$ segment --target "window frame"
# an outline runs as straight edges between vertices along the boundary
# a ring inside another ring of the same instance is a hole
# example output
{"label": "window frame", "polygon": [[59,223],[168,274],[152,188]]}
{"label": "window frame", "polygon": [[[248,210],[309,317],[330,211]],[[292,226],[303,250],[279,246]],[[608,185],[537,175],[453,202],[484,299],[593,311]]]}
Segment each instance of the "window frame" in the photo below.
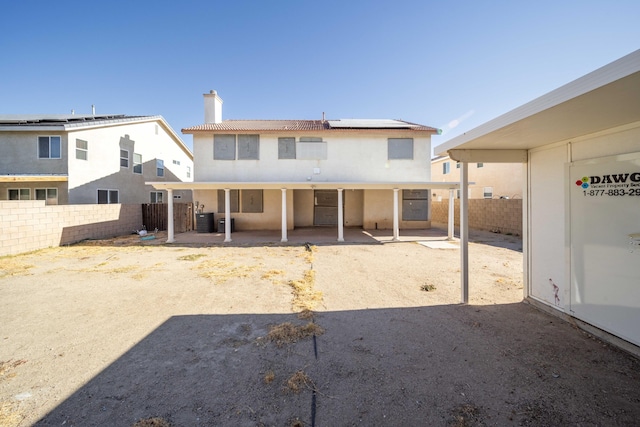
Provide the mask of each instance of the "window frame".
{"label": "window frame", "polygon": [[[38,159],[62,159],[62,137],[58,135],[37,135],[37,155]],[[57,138],[58,147],[58,157],[52,157],[52,138]],[[47,155],[43,156],[41,152],[41,139],[47,138]]]}
{"label": "window frame", "polygon": [[[77,138],[76,139],[76,153],[75,158],[78,160],[88,161],[88,141]],[[79,143],[84,143],[84,147],[79,147]],[[82,154],[83,152],[84,158],[78,156],[81,152]]]}
{"label": "window frame", "polygon": [[[143,174],[143,166],[142,155],[139,153],[135,153],[134,151],[132,161],[133,159],[133,169],[132,169],[134,174]],[[136,156],[139,156],[139,162],[136,162]]]}
{"label": "window frame", "polygon": [[446,175],[450,173],[450,162],[446,161],[448,162],[443,162],[443,175]]}
{"label": "window frame", "polygon": [[186,178],[191,178],[191,166],[187,165],[186,168]]}
{"label": "window frame", "polygon": [[237,138],[236,134],[215,134],[213,144],[213,159],[216,160],[227,161],[231,161],[236,160],[236,154]]}
{"label": "window frame", "polygon": [[[119,202],[119,190],[115,189],[99,189],[101,188],[97,189],[97,198],[96,200],[97,204],[118,204]],[[106,192],[107,200],[106,202],[101,202],[100,199],[100,193],[102,192]],[[116,201],[113,201],[112,198],[115,194]]]}
{"label": "window frame", "polygon": [[[31,200],[31,188],[8,188],[7,191],[7,200],[13,201],[20,200]],[[11,198],[11,192],[13,191],[17,192],[17,198]],[[27,192],[27,198],[23,198],[22,196],[23,192]]]}
{"label": "window frame", "polygon": [[[489,186],[485,187],[483,187],[483,198],[486,199],[492,199],[493,197],[493,187]],[[487,191],[488,188],[491,191]],[[488,195],[490,196],[487,196]]]}
{"label": "window frame", "polygon": [[156,176],[159,177],[164,177],[165,175],[164,161],[161,159],[156,159]]}
{"label": "window frame", "polygon": [[[58,203],[58,189],[54,187],[55,188],[35,188],[35,200],[44,200],[47,205],[51,204],[52,205],[57,205]],[[45,199],[39,198],[38,197],[38,192],[40,191],[44,191],[45,195]],[[51,192],[55,192],[55,197],[50,197],[49,193]]]}
{"label": "window frame", "polygon": [[164,203],[164,195],[163,191],[151,191],[150,194],[150,203],[153,204],[160,204]]}
{"label": "window frame", "polygon": [[[123,168],[129,168],[130,159],[129,156],[130,153],[129,150],[120,148],[120,167]],[[123,153],[126,153],[126,157],[123,156]]]}

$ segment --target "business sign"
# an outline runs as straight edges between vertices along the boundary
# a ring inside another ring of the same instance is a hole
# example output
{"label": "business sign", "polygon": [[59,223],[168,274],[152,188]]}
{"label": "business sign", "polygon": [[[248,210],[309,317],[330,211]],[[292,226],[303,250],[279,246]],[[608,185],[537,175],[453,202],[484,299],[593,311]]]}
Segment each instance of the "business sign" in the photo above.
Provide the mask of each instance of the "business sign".
{"label": "business sign", "polygon": [[585,176],[575,182],[576,186],[581,188],[585,197],[618,196],[640,196],[640,172],[635,172],[631,173],[622,173],[599,175],[589,176]]}

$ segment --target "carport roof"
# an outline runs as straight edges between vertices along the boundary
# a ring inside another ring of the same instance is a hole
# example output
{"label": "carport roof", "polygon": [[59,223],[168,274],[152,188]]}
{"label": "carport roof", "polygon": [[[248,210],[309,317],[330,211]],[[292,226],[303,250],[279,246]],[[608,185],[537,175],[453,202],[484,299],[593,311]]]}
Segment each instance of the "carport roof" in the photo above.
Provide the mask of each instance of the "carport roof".
{"label": "carport roof", "polygon": [[366,189],[370,190],[379,189],[396,189],[396,188],[417,190],[422,189],[459,189],[460,182],[324,182],[304,181],[302,182],[146,182],[146,185],[152,185],[155,189],[190,190],[212,190],[229,188],[230,189],[286,189],[290,190],[307,189],[343,189],[347,190],[352,189]]}
{"label": "carport roof", "polygon": [[525,150],[594,133],[635,122],[640,121],[640,49],[619,59],[488,122],[435,147],[434,151],[436,155],[447,155],[450,150]]}

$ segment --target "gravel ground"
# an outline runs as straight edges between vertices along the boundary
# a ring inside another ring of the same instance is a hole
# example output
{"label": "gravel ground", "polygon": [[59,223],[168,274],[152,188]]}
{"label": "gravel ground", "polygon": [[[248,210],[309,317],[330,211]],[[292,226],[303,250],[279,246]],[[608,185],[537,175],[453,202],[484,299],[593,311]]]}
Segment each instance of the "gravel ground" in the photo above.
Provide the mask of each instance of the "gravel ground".
{"label": "gravel ground", "polygon": [[568,323],[541,312],[522,302],[522,243],[513,236],[474,233],[470,247],[471,304],[459,305],[459,250],[433,249],[414,242],[380,242],[298,244],[164,245],[161,239],[144,243],[133,237],[56,248],[0,259],[0,425],[131,426],[352,426],[443,425],[448,426],[537,425],[636,425],[640,417],[640,362],[635,358],[596,339]]}

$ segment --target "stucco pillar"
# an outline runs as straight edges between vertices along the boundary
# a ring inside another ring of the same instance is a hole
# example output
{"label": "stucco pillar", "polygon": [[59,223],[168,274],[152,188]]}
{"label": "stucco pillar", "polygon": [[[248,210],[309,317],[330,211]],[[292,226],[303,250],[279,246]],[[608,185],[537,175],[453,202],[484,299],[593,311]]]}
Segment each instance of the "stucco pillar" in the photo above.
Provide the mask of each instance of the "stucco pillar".
{"label": "stucco pillar", "polygon": [[454,211],[455,213],[454,206],[454,189],[450,189],[449,192],[448,218],[448,236],[447,240],[454,240]]}
{"label": "stucco pillar", "polygon": [[168,207],[168,213],[167,224],[168,228],[167,235],[167,239],[166,243],[175,243],[174,234],[174,216],[173,193],[173,189],[167,189]]}
{"label": "stucco pillar", "polygon": [[281,242],[286,242],[288,241],[287,236],[287,193],[286,195],[287,190],[286,188],[282,188],[281,190],[282,194],[282,220],[281,224],[282,232]]}
{"label": "stucco pillar", "polygon": [[341,188],[337,189],[338,193],[338,241],[340,242],[344,242],[343,209],[343,190],[344,189]]}
{"label": "stucco pillar", "polygon": [[398,219],[399,211],[398,204],[399,192],[399,188],[394,188],[393,191],[393,236],[392,241],[399,241],[399,217]]}
{"label": "stucco pillar", "polygon": [[231,224],[230,201],[230,191],[229,187],[224,189],[225,193],[225,237],[224,242],[232,242],[231,235]]}
{"label": "stucco pillar", "polygon": [[469,300],[469,279],[468,268],[469,264],[468,243],[468,163],[464,162],[461,162],[460,175],[460,193],[460,235],[461,263],[460,267],[461,273],[461,303],[467,304]]}

